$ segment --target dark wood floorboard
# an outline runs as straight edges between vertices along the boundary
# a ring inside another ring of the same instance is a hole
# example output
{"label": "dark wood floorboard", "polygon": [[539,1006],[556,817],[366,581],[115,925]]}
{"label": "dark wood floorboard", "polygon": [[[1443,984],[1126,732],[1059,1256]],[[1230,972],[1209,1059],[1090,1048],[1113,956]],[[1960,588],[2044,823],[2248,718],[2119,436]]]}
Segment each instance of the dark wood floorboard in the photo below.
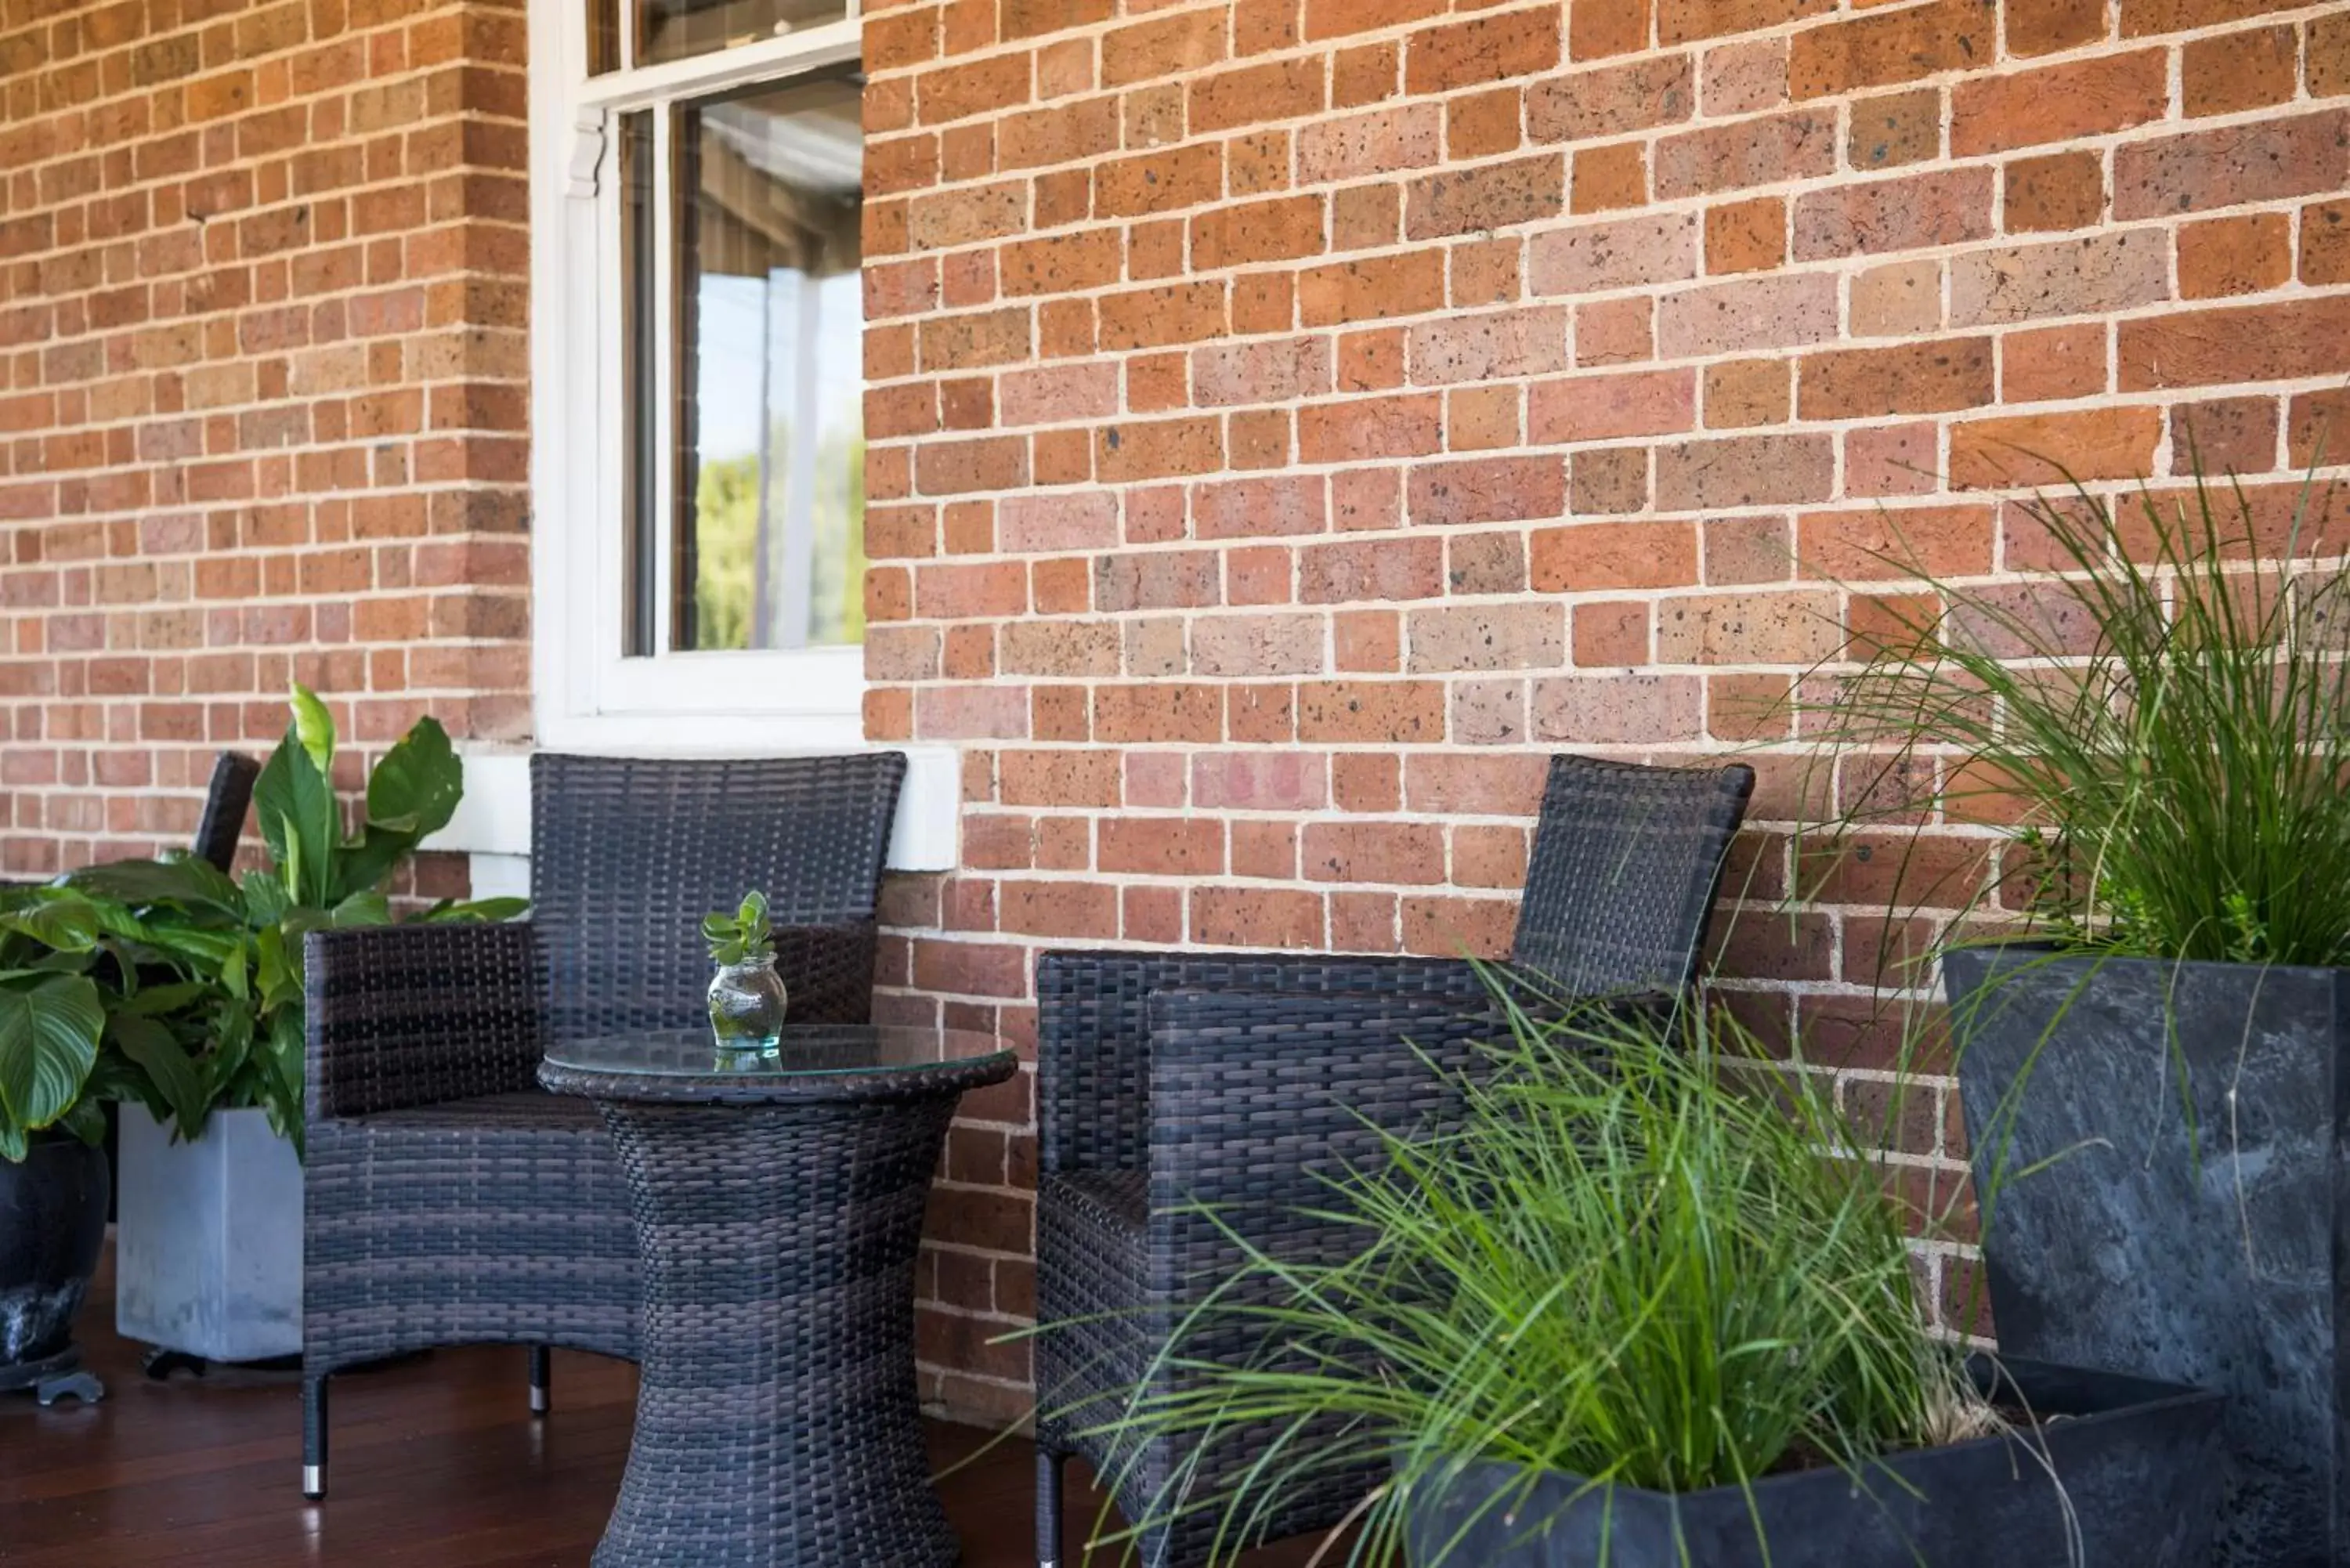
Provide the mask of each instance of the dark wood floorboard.
{"label": "dark wood floorboard", "polygon": [[[493,1347],[452,1350],[335,1383],[330,1499],[313,1506],[299,1497],[300,1420],[296,1376],[231,1371],[155,1385],[140,1376],[138,1348],[113,1334],[111,1297],[99,1293],[83,1316],[82,1345],[109,1390],[103,1404],[38,1408],[28,1395],[0,1395],[0,1564],[16,1568],[298,1568],[316,1564],[429,1568],[586,1568],[617,1490],[633,1410],[633,1367],[562,1352],[555,1360],[555,1414],[536,1423],[525,1412],[524,1352]],[[964,1568],[1033,1568],[1033,1452],[1025,1441],[940,1423],[931,1431],[941,1492],[964,1545]],[[1076,1563],[1099,1505],[1079,1466],[1071,1465],[1065,1563]],[[1247,1568],[1303,1568],[1316,1543],[1297,1541],[1251,1555]]]}

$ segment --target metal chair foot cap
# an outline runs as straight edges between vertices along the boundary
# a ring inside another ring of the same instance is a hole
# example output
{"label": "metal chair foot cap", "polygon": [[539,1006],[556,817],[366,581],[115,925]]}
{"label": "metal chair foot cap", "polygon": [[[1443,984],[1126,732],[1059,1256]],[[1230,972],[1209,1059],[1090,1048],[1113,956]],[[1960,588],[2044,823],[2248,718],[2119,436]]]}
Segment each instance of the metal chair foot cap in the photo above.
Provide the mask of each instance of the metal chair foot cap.
{"label": "metal chair foot cap", "polygon": [[324,1465],[304,1465],[303,1469],[303,1493],[307,1500],[317,1501],[324,1497],[326,1489]]}
{"label": "metal chair foot cap", "polygon": [[544,1388],[534,1387],[529,1390],[529,1410],[534,1415],[546,1415],[551,1410],[551,1400],[549,1391]]}

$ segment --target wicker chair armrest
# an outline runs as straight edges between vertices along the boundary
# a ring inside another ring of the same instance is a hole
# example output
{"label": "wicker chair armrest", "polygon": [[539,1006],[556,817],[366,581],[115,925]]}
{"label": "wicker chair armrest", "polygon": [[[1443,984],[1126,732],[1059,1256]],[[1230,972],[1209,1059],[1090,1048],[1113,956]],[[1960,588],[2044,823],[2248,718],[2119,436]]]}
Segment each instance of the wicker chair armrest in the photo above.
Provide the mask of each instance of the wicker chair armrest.
{"label": "wicker chair armrest", "polygon": [[1188,952],[1061,950],[1044,952],[1037,965],[1040,1156],[1045,1170],[1140,1170],[1149,1164],[1153,1109],[1149,1092],[1152,1040],[1149,1006],[1153,993],[1167,989],[1228,989],[1470,999],[1484,995],[1483,982],[1466,961],[1426,958],[1258,952]]}
{"label": "wicker chair armrest", "polygon": [[545,1044],[540,1006],[542,965],[536,933],[529,924],[416,924],[310,932],[305,945],[307,1120],[311,1123],[528,1089]]}
{"label": "wicker chair armrest", "polygon": [[1263,990],[1169,990],[1152,996],[1151,1125],[1149,1173],[1150,1250],[1172,1262],[1159,1278],[1187,1299],[1230,1276],[1243,1261],[1240,1241],[1291,1262],[1336,1262],[1357,1244],[1348,1227],[1311,1211],[1333,1205],[1335,1178],[1379,1166],[1387,1137],[1439,1131],[1458,1114],[1461,1079],[1503,1024],[1498,1012],[1482,1002],[1440,997],[1315,993]]}

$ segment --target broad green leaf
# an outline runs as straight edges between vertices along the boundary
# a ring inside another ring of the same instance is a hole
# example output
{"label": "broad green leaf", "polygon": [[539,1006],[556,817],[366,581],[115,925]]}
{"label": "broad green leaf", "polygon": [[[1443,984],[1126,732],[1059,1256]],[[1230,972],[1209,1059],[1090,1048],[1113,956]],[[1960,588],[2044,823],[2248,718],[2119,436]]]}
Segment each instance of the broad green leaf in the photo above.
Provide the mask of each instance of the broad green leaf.
{"label": "broad green leaf", "polygon": [[105,1116],[96,1097],[90,1096],[79,1100],[60,1117],[56,1125],[88,1147],[96,1147],[103,1145],[106,1130]]}
{"label": "broad green leaf", "polygon": [[330,780],[338,737],[330,711],[313,691],[297,681],[291,684],[290,701],[293,711],[293,732],[320,776]]}
{"label": "broad green leaf", "polygon": [[86,951],[94,946],[106,927],[99,909],[93,900],[77,894],[65,894],[17,908],[0,916],[0,929],[17,933],[47,947],[63,951]]}
{"label": "broad green leaf", "polygon": [[369,781],[367,794],[367,823],[419,840],[444,826],[452,815],[463,794],[463,767],[442,724],[429,716],[421,718],[378,763]]}
{"label": "broad green leaf", "polygon": [[283,883],[264,873],[247,872],[242,882],[247,920],[255,928],[277,924],[292,906],[292,901]]}
{"label": "broad green leaf", "polygon": [[90,867],[71,875],[66,886],[134,908],[169,902],[194,909],[221,911],[242,917],[244,901],[234,880],[203,859],[183,853],[156,860],[122,860]]}
{"label": "broad green leaf", "polygon": [[268,1108],[273,1127],[294,1142],[297,1158],[304,1153],[304,1114],[306,1034],[304,1015],[297,1006],[282,1009],[271,1022],[268,1080],[261,1086],[262,1103]]}
{"label": "broad green leaf", "polygon": [[171,1111],[180,1138],[192,1141],[202,1135],[209,1107],[197,1065],[166,1027],[151,1018],[119,1012],[108,1022],[106,1040],[147,1075]]}
{"label": "broad green leaf", "polygon": [[132,996],[124,997],[114,1010],[114,1017],[128,1014],[151,1019],[192,1007],[209,997],[212,988],[201,982],[187,981],[148,985]]}
{"label": "broad green leaf", "polygon": [[49,974],[31,976],[0,976],[0,1131],[17,1137],[52,1124],[74,1105],[95,1063],[105,1017],[98,986],[86,977]]}
{"label": "broad green leaf", "polygon": [[335,869],[335,857],[341,846],[338,809],[328,781],[290,729],[255,782],[255,804],[262,832],[280,882],[295,902],[327,903]]}
{"label": "broad green leaf", "polygon": [[339,902],[344,898],[378,888],[415,848],[415,836],[368,823],[356,842],[345,846],[338,858],[328,902]]}
{"label": "broad green leaf", "polygon": [[365,928],[390,924],[392,917],[388,898],[380,891],[369,889],[352,893],[333,908],[328,922],[334,929]]}

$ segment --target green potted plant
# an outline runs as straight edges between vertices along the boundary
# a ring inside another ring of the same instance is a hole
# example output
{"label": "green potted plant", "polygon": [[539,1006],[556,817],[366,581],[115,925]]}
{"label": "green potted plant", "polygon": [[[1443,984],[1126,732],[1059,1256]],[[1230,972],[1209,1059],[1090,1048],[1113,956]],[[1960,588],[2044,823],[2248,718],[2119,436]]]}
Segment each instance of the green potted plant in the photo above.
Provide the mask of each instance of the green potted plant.
{"label": "green potted plant", "polygon": [[[109,1050],[93,1068],[98,1091],[123,1102],[117,1256],[118,1325],[123,1334],[192,1358],[241,1361],[290,1355],[300,1351],[304,1024],[302,935],[312,929],[388,923],[397,919],[384,885],[423,839],[447,823],[463,792],[463,768],[440,724],[423,717],[375,763],[356,832],[347,832],[331,781],[338,736],[325,704],[299,684],[292,690],[293,722],[256,781],[254,804],[269,865],[234,880],[192,856],[108,864],[68,877],[69,888],[129,913],[146,961],[122,969],[130,982],[107,1005]],[[405,917],[430,920],[506,919],[523,909],[521,899],[443,902]]]}
{"label": "green potted plant", "polygon": [[1273,1257],[1232,1231],[1240,1267],[1280,1283],[1275,1305],[1201,1305],[1174,1335],[1164,1388],[1072,1415],[1121,1438],[1180,1434],[1200,1451],[1231,1442],[1253,1458],[1230,1492],[1191,1497],[1183,1469],[1143,1529],[1179,1511],[1213,1509],[1222,1519],[1213,1561],[1231,1561],[1295,1490],[1372,1466],[1388,1477],[1362,1501],[1346,1562],[1431,1568],[1967,1568],[1991,1562],[2197,1566],[2210,1512],[2217,1397],[2126,1377],[1975,1358],[1930,1333],[1918,1307],[1901,1210],[1829,1101],[1825,1079],[1765,1058],[1728,1020],[1591,1007],[1547,1023],[1513,1014],[1509,1036],[1458,1087],[1463,1112],[1449,1127],[1385,1139],[1382,1158],[1336,1179],[1328,1210],[1356,1228],[1360,1251],[1338,1262]]}
{"label": "green potted plant", "polygon": [[777,1049],[788,1003],[786,986],[777,973],[767,897],[755,889],[745,896],[735,912],[717,911],[703,918],[702,930],[716,970],[707,992],[707,1008],[715,1042],[720,1050],[772,1054]]}
{"label": "green potted plant", "polygon": [[78,897],[45,888],[0,889],[0,1391],[31,1387],[44,1405],[68,1395],[92,1400],[101,1393],[95,1380],[81,1373],[71,1328],[103,1247],[109,1176],[101,1148],[103,1123],[85,1089],[99,1054],[105,1016],[99,983],[90,976],[109,937],[102,912]]}
{"label": "green potted plant", "polygon": [[[2045,566],[1994,586],[1950,582],[1894,561],[1929,591],[1888,602],[1867,658],[1808,713],[1846,810],[1831,877],[1864,856],[1893,867],[1895,916],[1930,910],[1946,933],[1924,955],[1939,965],[1981,1208],[1990,1305],[2004,1351],[2220,1387],[2229,1393],[2227,1496],[2216,1563],[2336,1563],[2350,1553],[2350,1408],[2342,1397],[2350,1220],[2342,1112],[2350,1077],[2350,668],[2343,660],[2350,579],[2314,486],[2288,504],[2198,478],[2189,492],[2113,502],[2081,492],[2024,504],[2010,544]],[[1981,856],[1947,854],[1951,830],[1977,840]]]}

